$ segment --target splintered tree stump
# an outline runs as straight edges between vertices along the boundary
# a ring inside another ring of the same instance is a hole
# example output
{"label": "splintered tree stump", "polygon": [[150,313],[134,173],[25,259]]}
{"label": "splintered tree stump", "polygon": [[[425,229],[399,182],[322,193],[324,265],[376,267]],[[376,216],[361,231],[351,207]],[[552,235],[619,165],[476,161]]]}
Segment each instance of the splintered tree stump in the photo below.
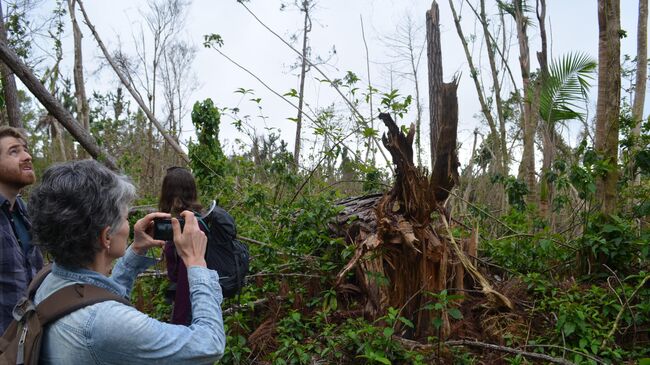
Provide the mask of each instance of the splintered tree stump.
{"label": "splintered tree stump", "polygon": [[399,327],[400,336],[421,339],[434,335],[446,338],[450,332],[446,308],[435,310],[436,298],[430,294],[438,294],[445,289],[450,293],[463,291],[466,273],[470,274],[494,306],[512,308],[509,300],[493,290],[468,257],[468,249],[475,257],[478,243],[476,231],[467,241],[456,242],[451,234],[447,213],[442,207],[458,179],[458,160],[456,148],[458,119],[457,82],[443,83],[439,25],[438,4],[434,1],[426,16],[429,69],[431,152],[431,176],[424,168],[414,166],[412,145],[415,132],[413,124],[406,135],[402,133],[389,114],[381,113],[379,117],[387,127],[388,133],[383,135],[382,142],[391,155],[395,169],[395,180],[392,189],[385,194],[348,199],[340,203],[345,208],[330,226],[333,232],[356,247],[355,254],[337,276],[336,287],[343,292],[352,288],[363,294],[365,311],[371,317],[378,318],[385,314],[389,307],[397,308],[401,316],[406,317],[414,324],[414,328]]}
{"label": "splintered tree stump", "polygon": [[[452,142],[440,144],[454,150],[446,153],[438,148],[440,154],[436,164],[441,170],[429,175],[425,169],[414,167],[412,147],[414,128],[412,124],[407,135],[402,134],[390,115],[381,113],[379,117],[387,126],[389,132],[382,137],[383,143],[392,156],[396,168],[395,181],[391,190],[384,194],[377,194],[343,200],[338,203],[344,208],[330,225],[331,231],[357,247],[355,253],[346,266],[338,273],[336,287],[340,289],[354,287],[363,294],[365,311],[370,317],[378,318],[386,314],[389,307],[398,308],[402,316],[414,323],[413,329],[402,326],[400,336],[421,339],[434,335],[446,338],[449,334],[449,321],[446,310],[435,310],[433,306],[437,301],[430,293],[437,294],[444,290],[450,293],[463,293],[467,272],[481,288],[495,308],[513,308],[509,300],[493,290],[485,278],[479,273],[470,257],[475,257],[478,243],[476,230],[465,240],[457,242],[451,236],[448,213],[440,206],[458,177],[456,173],[458,165],[455,149],[455,128],[441,128],[441,131],[453,131],[453,135],[442,133],[440,138],[449,138]],[[442,323],[439,329],[434,323]]]}
{"label": "splintered tree stump", "polygon": [[[423,338],[430,335],[438,335],[433,324],[436,317],[443,320],[441,333],[445,338],[450,330],[446,312],[427,309],[427,305],[435,302],[428,293],[438,293],[444,289],[456,288],[461,289],[463,273],[462,265],[458,265],[458,260],[453,261],[445,238],[436,232],[439,223],[434,224],[432,217],[436,211],[444,213],[436,200],[437,182],[440,178],[432,179],[425,169],[416,167],[413,162],[413,150],[412,146],[415,129],[412,124],[408,134],[404,135],[388,113],[378,116],[388,128],[388,133],[382,137],[382,141],[392,157],[396,173],[393,188],[385,194],[345,200],[340,202],[344,209],[330,227],[340,236],[346,237],[348,241],[356,245],[355,255],[338,275],[338,286],[347,280],[349,272],[354,272],[353,278],[366,297],[365,310],[372,318],[384,315],[389,307],[401,309],[401,315],[412,321],[416,328],[407,331],[406,335],[415,338]],[[456,169],[457,163],[453,157],[448,170]],[[456,175],[452,173],[447,181],[454,181]],[[455,141],[453,149],[448,156],[455,156]],[[453,187],[446,184],[445,191]]]}

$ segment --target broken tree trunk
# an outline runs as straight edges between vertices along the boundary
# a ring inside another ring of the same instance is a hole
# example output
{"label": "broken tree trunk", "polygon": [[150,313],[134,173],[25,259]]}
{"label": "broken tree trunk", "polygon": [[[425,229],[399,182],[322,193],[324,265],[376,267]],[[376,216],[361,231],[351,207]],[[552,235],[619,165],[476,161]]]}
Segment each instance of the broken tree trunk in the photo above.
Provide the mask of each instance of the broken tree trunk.
{"label": "broken tree trunk", "polygon": [[[418,339],[433,335],[445,338],[449,335],[449,322],[446,311],[431,310],[436,299],[428,293],[438,294],[445,289],[449,293],[464,293],[465,273],[469,273],[480,286],[494,308],[512,308],[510,300],[493,290],[487,281],[478,271],[470,258],[476,256],[477,233],[473,232],[469,239],[457,243],[451,235],[448,213],[441,207],[438,192],[446,192],[453,187],[454,178],[440,179],[445,176],[454,176],[458,166],[455,152],[449,151],[438,156],[452,156],[440,159],[443,173],[428,175],[425,169],[414,167],[412,146],[415,128],[412,124],[408,135],[403,135],[389,114],[382,113],[379,117],[386,125],[389,131],[382,139],[384,145],[392,155],[396,170],[394,187],[387,193],[347,199],[338,203],[344,208],[330,227],[332,231],[357,247],[355,254],[338,275],[336,286],[341,289],[351,283],[355,284],[365,299],[365,312],[374,319],[383,316],[389,307],[400,309],[401,315],[412,321],[415,327],[412,331],[408,330],[402,335]],[[438,333],[434,323],[437,318],[443,321]],[[443,144],[455,149],[455,135],[450,137],[453,143]],[[443,126],[442,131],[456,130],[454,126]],[[442,152],[442,147],[436,150]]]}
{"label": "broken tree trunk", "polygon": [[[513,308],[509,300],[493,290],[468,257],[467,250],[472,250],[475,256],[478,237],[475,232],[469,240],[456,242],[450,230],[448,213],[443,206],[458,178],[458,159],[456,150],[458,115],[456,92],[457,82],[442,83],[442,66],[436,67],[430,67],[430,86],[432,109],[432,173],[428,174],[427,169],[415,167],[413,160],[413,142],[415,130],[413,124],[405,136],[389,115],[382,112],[379,116],[389,130],[383,135],[382,142],[391,155],[395,166],[395,181],[391,190],[382,196],[375,195],[339,202],[344,208],[330,228],[356,247],[355,254],[338,275],[336,286],[340,289],[354,282],[365,296],[365,311],[370,317],[379,318],[391,307],[399,309],[401,315],[414,323],[414,329],[404,329],[401,335],[418,339],[434,335],[445,338],[450,334],[446,307],[435,309],[436,298],[432,294],[463,292],[466,272],[480,285],[494,307]],[[429,55],[433,57],[434,65],[441,62],[439,40],[434,48],[429,47]],[[434,1],[432,10],[435,14],[426,13],[428,18],[437,17],[437,5]]]}
{"label": "broken tree trunk", "polygon": [[[415,339],[437,334],[432,321],[440,317],[443,321],[440,335],[447,337],[449,327],[445,312],[436,312],[424,308],[433,301],[429,293],[438,293],[460,283],[453,278],[459,269],[451,262],[452,254],[444,236],[438,233],[432,218],[432,213],[438,211],[444,214],[436,198],[436,179],[430,178],[425,169],[414,167],[412,146],[415,128],[413,124],[407,136],[402,133],[389,114],[382,113],[379,117],[387,126],[388,132],[382,139],[384,145],[390,153],[396,168],[395,182],[391,191],[380,197],[376,195],[367,197],[362,200],[350,200],[342,202],[346,209],[339,215],[338,233],[346,236],[358,247],[351,261],[338,275],[338,285],[347,279],[347,273],[355,269],[357,283],[366,296],[365,310],[371,316],[378,317],[384,314],[389,306],[402,309],[402,315],[410,319],[415,325],[412,335]],[[346,220],[354,215],[356,219],[347,224]],[[455,170],[457,166],[455,161],[448,166]],[[449,155],[455,154],[449,150]]]}

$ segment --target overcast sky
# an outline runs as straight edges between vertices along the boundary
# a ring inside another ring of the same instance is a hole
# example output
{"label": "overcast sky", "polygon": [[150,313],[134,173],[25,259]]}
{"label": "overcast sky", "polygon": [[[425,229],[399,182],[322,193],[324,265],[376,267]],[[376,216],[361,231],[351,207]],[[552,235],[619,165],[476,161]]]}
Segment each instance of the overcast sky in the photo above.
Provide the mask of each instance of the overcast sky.
{"label": "overcast sky", "polygon": [[[266,119],[252,118],[251,122],[261,134],[265,127],[279,128],[292,151],[295,124],[287,119],[296,117],[296,110],[266,90],[259,82],[214,51],[203,47],[203,34],[219,33],[224,39],[223,52],[258,76],[266,83],[281,94],[298,87],[297,72],[291,72],[288,67],[297,60],[296,54],[257,22],[236,0],[194,0],[190,7],[185,32],[179,35],[196,45],[198,52],[192,69],[198,78],[197,88],[188,101],[190,108],[194,101],[210,98],[220,107],[239,107],[242,115],[256,116],[260,113],[254,103],[234,92],[237,88],[253,89],[256,96],[262,98],[262,112]],[[391,79],[388,66],[390,51],[380,39],[395,33],[396,26],[409,15],[421,25],[431,4],[429,0],[320,0],[313,14],[313,27],[310,37],[314,55],[327,55],[332,46],[336,47],[336,54],[323,69],[330,78],[340,78],[350,69],[362,79],[361,88],[367,83],[366,56],[359,17],[363,17],[371,64],[370,77],[374,86],[382,92],[389,91]],[[556,57],[569,52],[584,52],[597,59],[598,31],[596,1],[578,0],[548,1],[548,29],[552,56]],[[477,126],[483,133],[488,131],[474,117],[480,110],[463,51],[455,29],[447,1],[440,1],[443,69],[445,81],[449,81],[455,73],[461,75],[459,90],[459,140],[463,145],[460,161],[465,165],[471,145],[472,132]],[[85,7],[104,41],[112,51],[121,44],[127,51],[133,51],[133,34],[139,32],[142,21],[139,9],[145,9],[146,0],[113,0],[109,1],[85,1]],[[303,17],[296,9],[280,11],[280,2],[272,0],[253,0],[246,5],[270,27],[286,39],[301,29]],[[115,77],[107,70],[96,73],[101,55],[87,28],[82,24],[88,89],[106,90],[108,86],[116,86]],[[328,86],[317,81],[321,76],[313,71],[307,76],[306,99],[312,111],[336,103],[338,110],[344,111],[343,102]],[[637,0],[622,0],[622,27],[628,34],[621,42],[621,54],[636,55]],[[232,151],[237,134],[229,118],[223,118],[221,140]],[[514,35],[511,41],[511,62],[516,79],[520,80],[517,41]],[[426,79],[426,50],[420,63],[422,102],[427,106]],[[401,94],[414,94],[412,83],[393,77],[393,86],[399,88]],[[466,6],[463,19],[466,36],[478,31]],[[529,30],[531,54],[539,50],[538,28],[531,26]],[[304,145],[314,140],[313,131],[308,125],[303,131]],[[192,136],[193,130],[188,114],[184,124],[184,138]],[[595,109],[596,89],[595,80],[592,90],[592,117]],[[64,58],[73,60],[73,51],[68,43]],[[488,14],[496,14],[496,8],[492,1],[488,1]],[[401,124],[414,121],[415,115],[410,113]],[[481,65],[485,71],[489,64],[484,61]],[[532,70],[537,66],[533,56]],[[376,111],[379,100],[373,103]],[[575,132],[569,136],[575,140]]]}

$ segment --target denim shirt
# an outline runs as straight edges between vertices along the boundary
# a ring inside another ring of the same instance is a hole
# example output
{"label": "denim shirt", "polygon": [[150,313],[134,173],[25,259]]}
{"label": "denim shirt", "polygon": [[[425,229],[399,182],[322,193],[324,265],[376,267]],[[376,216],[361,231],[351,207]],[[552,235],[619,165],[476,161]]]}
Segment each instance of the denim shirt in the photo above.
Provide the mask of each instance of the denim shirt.
{"label": "denim shirt", "polygon": [[[102,302],[75,311],[54,322],[45,331],[40,358],[42,364],[212,364],[224,354],[226,336],[224,332],[221,305],[223,299],[217,272],[203,267],[192,266],[188,270],[193,319],[190,326],[174,325],[158,321],[132,307],[113,301]],[[51,273],[43,282],[37,291],[34,300],[37,304],[58,289],[76,283],[86,283],[104,288],[114,293],[129,298],[136,275],[155,262],[152,258],[138,255],[129,248],[124,256],[117,261],[110,277],[85,269],[70,269],[54,264]]]}
{"label": "denim shirt", "polygon": [[[34,276],[43,267],[43,258],[39,249],[33,246],[25,254],[14,232],[10,219],[9,207],[10,203],[6,198],[0,195],[0,229],[0,335],[13,320],[12,312],[13,308],[20,298],[24,296],[29,283]],[[27,215],[25,203],[17,196],[13,209],[21,216],[26,228],[30,230],[31,224]]]}

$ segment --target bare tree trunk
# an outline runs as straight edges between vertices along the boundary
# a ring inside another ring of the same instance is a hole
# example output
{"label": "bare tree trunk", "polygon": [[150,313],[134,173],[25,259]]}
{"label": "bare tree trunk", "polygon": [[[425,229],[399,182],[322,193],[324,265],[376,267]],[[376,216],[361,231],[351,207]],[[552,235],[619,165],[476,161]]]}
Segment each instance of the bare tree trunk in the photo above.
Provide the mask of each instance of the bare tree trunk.
{"label": "bare tree trunk", "polygon": [[38,79],[31,71],[5,43],[0,41],[0,60],[6,64],[21,80],[24,84],[49,112],[53,116],[60,122],[91,156],[113,170],[117,170],[117,165],[115,159],[106,151],[97,145],[93,137],[77,123],[73,117],[53,95],[48,92]]}
{"label": "bare tree trunk", "polygon": [[50,124],[52,130],[52,135],[57,142],[60,156],[60,161],[68,161],[65,145],[63,133],[57,121],[53,120]]}
{"label": "bare tree trunk", "polygon": [[77,121],[86,131],[90,131],[89,120],[89,106],[85,89],[85,83],[83,71],[82,42],[82,34],[75,15],[76,4],[76,0],[68,0],[68,5],[70,17],[72,22],[72,26],[74,42],[74,54],[75,58],[74,63],[74,72],[75,94],[77,105]]}
{"label": "bare tree trunk", "polygon": [[444,202],[450,194],[451,189],[458,183],[458,168],[460,164],[458,160],[456,141],[457,142],[458,109],[457,94],[457,83],[455,79],[452,83],[444,83],[442,89],[442,110],[440,123],[438,125],[438,134],[435,155],[435,163],[431,175],[431,181],[430,186],[434,187],[435,201]]}
{"label": "bare tree trunk", "polygon": [[[16,84],[13,72],[8,66],[3,63],[0,63],[0,72],[2,79],[5,103],[9,125],[13,127],[22,128],[23,126],[19,104]],[[4,44],[8,44],[7,34],[4,22],[4,17],[2,9],[2,2],[0,2],[0,39]]]}
{"label": "bare tree trunk", "polygon": [[75,15],[76,4],[76,0],[68,0],[68,6],[72,24],[74,43],[74,53],[75,57],[74,64],[74,72],[75,94],[77,102],[77,119],[80,125],[84,127],[85,130],[90,130],[89,121],[89,107],[85,89],[85,83],[83,71],[82,42],[82,34]]}
{"label": "bare tree trunk", "polygon": [[535,136],[538,111],[533,109],[532,104],[530,78],[530,54],[526,29],[527,25],[520,2],[515,0],[515,20],[517,27],[517,34],[519,46],[519,61],[523,84],[524,102],[524,112],[522,117],[523,121],[522,125],[523,133],[523,150],[521,166],[524,178],[528,190],[527,203],[533,203],[537,202],[536,191],[535,164],[534,149],[535,151]]}
{"label": "bare tree trunk", "polygon": [[436,151],[439,133],[438,129],[441,122],[441,115],[443,92],[442,94],[443,80],[442,62],[439,23],[439,11],[437,2],[433,0],[431,8],[426,14],[427,52],[428,57],[429,83],[429,104],[430,118],[429,122],[430,132],[430,141],[431,165],[432,172],[436,164]]}
{"label": "bare tree trunk", "polygon": [[312,26],[309,11],[310,11],[309,4],[309,0],[303,0],[301,11],[305,12],[303,31],[302,56],[300,79],[298,107],[298,113],[296,121],[296,131],[294,151],[294,162],[296,166],[299,166],[300,151],[301,145],[301,136],[302,120],[304,100],[304,87],[306,75],[308,71],[306,58],[308,57],[307,50],[308,52],[308,34],[311,30]]}
{"label": "bare tree trunk", "polygon": [[[366,53],[366,63],[368,82],[368,100],[370,108],[370,113],[369,118],[370,124],[370,128],[374,130],[374,119],[373,115],[374,111],[373,104],[373,90],[371,81],[370,66],[370,62],[369,51],[365,35],[365,31],[362,16],[360,15],[361,28],[364,45]],[[367,147],[365,159],[365,163],[369,163],[370,152],[372,151],[373,141],[372,136],[369,136],[367,142]],[[374,152],[372,156],[372,161],[374,161]]]}
{"label": "bare tree trunk", "polygon": [[617,165],[621,78],[620,55],[620,0],[598,0],[599,44],[598,75],[598,94],[596,116],[595,150],[609,167],[607,171],[596,178],[596,200],[600,207],[601,212],[605,215],[609,215],[615,212],[618,202],[616,187],[618,180],[618,169]]}
{"label": "bare tree trunk", "polygon": [[170,135],[166,132],[164,128],[155,117],[150,109],[149,109],[123,73],[119,69],[112,58],[89,19],[81,0],[77,0],[87,25],[90,29],[105,57],[125,87],[136,101],[149,120],[156,128],[170,145],[186,163],[190,162],[189,158],[187,155]]}
{"label": "bare tree trunk", "polygon": [[422,166],[421,153],[422,155],[421,136],[421,129],[423,109],[422,104],[420,98],[419,85],[417,65],[414,59],[413,54],[413,49],[411,49],[411,66],[414,79],[415,92],[416,112],[416,142],[415,140],[417,155],[417,160],[418,166]]}
{"label": "bare tree trunk", "polygon": [[[550,208],[554,199],[555,191],[553,184],[547,179],[553,162],[557,153],[557,135],[555,129],[555,125],[548,121],[541,121],[543,149],[543,156],[540,195],[540,209],[542,216],[546,217],[550,222],[551,227],[554,227],[554,216]],[[546,0],[537,0],[537,16],[540,30],[541,46],[541,51],[537,53],[537,57],[540,64],[542,83],[546,81],[549,75],[548,70],[548,62],[547,39],[545,26],[546,4]],[[535,90],[537,98],[536,102],[535,117],[537,119],[539,115],[539,94],[540,90]],[[541,84],[537,83],[536,86],[541,89]]]}
{"label": "bare tree trunk", "polygon": [[542,153],[542,175],[540,181],[540,213],[543,217],[550,218],[551,214],[551,210],[550,208],[553,198],[553,193],[552,184],[548,179],[548,174],[551,170],[551,167],[556,155],[555,144],[555,133],[554,126],[547,121],[543,121],[540,127],[541,133],[543,150]]}
{"label": "bare tree trunk", "polygon": [[472,173],[476,154],[476,150],[478,135],[478,129],[475,129],[470,160],[463,177],[467,184],[463,193],[462,208],[461,212],[467,212],[467,207],[470,199],[470,195],[472,190],[472,184],[473,178]]}
{"label": "bare tree trunk", "polygon": [[452,0],[449,0],[449,4],[453,15],[454,21],[459,38],[463,47],[470,71],[470,76],[474,82],[481,107],[481,110],[488,124],[491,133],[496,141],[496,143],[492,151],[495,161],[496,169],[499,173],[505,174],[507,170],[499,141],[500,132],[497,129],[496,123],[488,105],[478,76],[479,72],[475,65],[469,50],[468,45],[460,24],[460,18],[456,11],[455,7]]}
{"label": "bare tree trunk", "polygon": [[498,137],[500,150],[502,157],[504,168],[502,172],[504,176],[508,176],[508,162],[509,160],[507,147],[506,124],[505,118],[503,112],[503,104],[500,93],[501,93],[501,89],[500,82],[498,78],[498,70],[496,69],[495,54],[496,42],[492,45],[492,37],[488,27],[488,20],[485,11],[485,0],[480,0],[480,8],[479,21],[481,22],[484,35],[492,79],[494,94],[494,102],[496,107],[499,126],[499,133]]}
{"label": "bare tree trunk", "polygon": [[[634,91],[634,98],[632,110],[632,117],[635,122],[633,130],[633,135],[636,141],[634,145],[634,150],[638,151],[639,147],[638,143],[641,133],[641,126],[643,119],[644,104],[646,92],[647,76],[647,33],[648,11],[648,0],[639,0],[639,15],[637,27],[637,58],[636,83]],[[640,185],[640,174],[636,173],[634,177],[634,185]]]}

